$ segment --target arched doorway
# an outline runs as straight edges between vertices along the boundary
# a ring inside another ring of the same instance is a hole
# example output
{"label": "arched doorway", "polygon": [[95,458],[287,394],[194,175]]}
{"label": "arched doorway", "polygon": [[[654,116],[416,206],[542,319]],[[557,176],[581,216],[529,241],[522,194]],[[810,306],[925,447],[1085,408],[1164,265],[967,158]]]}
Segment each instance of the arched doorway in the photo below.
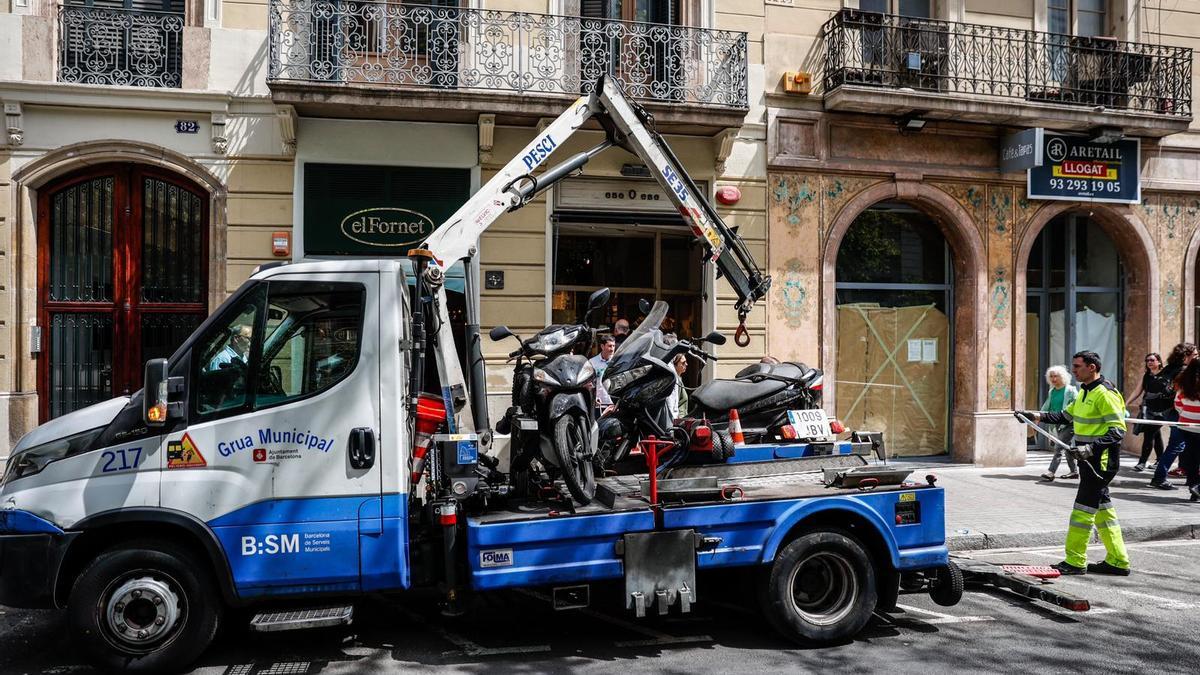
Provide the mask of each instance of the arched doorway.
{"label": "arched doorway", "polygon": [[892,453],[906,455],[944,454],[948,451],[952,387],[954,267],[950,248],[939,226],[928,215],[904,203],[879,203],[858,215],[843,237],[837,255],[835,277],[836,309],[836,412],[850,427],[884,431]]}
{"label": "arched doorway", "polygon": [[208,288],[208,195],[193,182],[166,170],[130,163],[98,165],[57,179],[38,191],[38,322],[42,332],[38,369],[39,415],[43,421],[118,395],[130,394],[140,388],[142,363],[147,359],[168,356],[206,316]]}
{"label": "arched doorway", "polygon": [[1047,386],[1042,375],[1050,365],[1069,365],[1072,354],[1085,349],[1095,351],[1101,356],[1104,374],[1119,387],[1123,385],[1124,347],[1125,269],[1115,242],[1098,222],[1081,212],[1067,212],[1054,217],[1038,234],[1031,247],[1026,268],[1026,315],[1025,338],[1026,350],[1025,399],[1027,407],[1036,407],[1047,395]]}

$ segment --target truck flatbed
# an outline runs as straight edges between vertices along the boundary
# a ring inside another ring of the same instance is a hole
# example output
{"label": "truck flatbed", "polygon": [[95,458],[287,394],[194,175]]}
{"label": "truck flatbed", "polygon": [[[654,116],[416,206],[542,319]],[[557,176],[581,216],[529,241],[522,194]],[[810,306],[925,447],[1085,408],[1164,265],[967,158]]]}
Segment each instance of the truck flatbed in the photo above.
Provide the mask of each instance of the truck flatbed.
{"label": "truck flatbed", "polygon": [[897,570],[914,569],[945,561],[942,490],[926,485],[909,483],[866,490],[827,488],[819,471],[806,471],[771,475],[718,478],[717,485],[733,498],[663,502],[657,510],[642,496],[641,482],[646,473],[602,478],[600,484],[615,494],[611,508],[595,502],[572,512],[549,506],[500,510],[467,518],[468,560],[473,587],[479,590],[521,586],[578,583],[621,578],[623,567],[617,544],[627,534],[664,530],[690,530],[714,543],[706,550],[698,550],[697,567],[702,568],[761,564],[770,561],[791,530],[813,516],[831,517],[848,529],[859,527],[883,537]]}

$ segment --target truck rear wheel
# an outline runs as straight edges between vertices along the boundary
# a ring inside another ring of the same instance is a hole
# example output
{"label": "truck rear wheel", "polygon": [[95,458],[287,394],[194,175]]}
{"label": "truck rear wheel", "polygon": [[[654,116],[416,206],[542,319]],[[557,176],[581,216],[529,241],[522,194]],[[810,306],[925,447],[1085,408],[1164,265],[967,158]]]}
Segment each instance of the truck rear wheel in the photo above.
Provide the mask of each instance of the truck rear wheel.
{"label": "truck rear wheel", "polygon": [[142,541],[107,550],[90,563],[75,582],[67,605],[72,636],[97,666],[110,671],[147,672],[178,671],[193,662],[211,643],[217,630],[222,609],[216,585],[207,569],[201,566],[182,548],[168,543]]}
{"label": "truck rear wheel", "polygon": [[762,605],[772,626],[786,637],[808,643],[826,643],[850,638],[859,632],[869,620],[877,602],[877,593],[874,569],[866,553],[858,542],[842,533],[834,531],[819,531],[806,534],[791,542],[779,552],[760,588]]}

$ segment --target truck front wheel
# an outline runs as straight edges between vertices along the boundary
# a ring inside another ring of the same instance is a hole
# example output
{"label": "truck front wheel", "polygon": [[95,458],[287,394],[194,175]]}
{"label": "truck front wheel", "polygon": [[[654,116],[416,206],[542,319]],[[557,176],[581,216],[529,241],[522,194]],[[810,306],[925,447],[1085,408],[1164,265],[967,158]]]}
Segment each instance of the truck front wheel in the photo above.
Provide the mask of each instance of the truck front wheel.
{"label": "truck front wheel", "polygon": [[789,543],[777,556],[761,586],[761,599],[765,613],[773,627],[785,636],[798,641],[818,644],[847,639],[858,633],[869,620],[877,602],[877,590],[873,566],[860,544],[851,538],[837,531],[820,531],[806,534]]}
{"label": "truck front wheel", "polygon": [[219,593],[210,573],[182,548],[165,542],[134,542],[102,552],[79,576],[70,595],[68,611],[72,635],[96,665],[107,670],[133,672],[178,671],[193,662],[211,643],[217,630],[221,612]]}

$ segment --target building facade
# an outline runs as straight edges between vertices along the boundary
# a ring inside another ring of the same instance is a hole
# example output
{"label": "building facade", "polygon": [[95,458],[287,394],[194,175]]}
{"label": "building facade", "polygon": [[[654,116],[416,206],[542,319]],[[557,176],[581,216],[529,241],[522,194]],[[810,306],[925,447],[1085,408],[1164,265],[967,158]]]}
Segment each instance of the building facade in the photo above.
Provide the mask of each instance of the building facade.
{"label": "building facade", "polygon": [[[767,354],[825,368],[826,408],[855,426],[883,429],[899,454],[941,454],[993,465],[1022,461],[1026,442],[1006,411],[1040,403],[1040,371],[1080,345],[1097,347],[1123,383],[1135,383],[1143,352],[1164,350],[1195,330],[1199,148],[1192,124],[1190,22],[1200,21],[1200,2],[1189,0],[1169,10],[1150,3],[1042,0],[891,2],[876,0],[516,0],[458,3],[190,0],[186,2],[0,0],[0,95],[7,123],[0,153],[0,417],[8,427],[0,453],[41,420],[138,387],[142,361],[166,352],[263,261],[404,253],[485,182],[600,74],[616,77],[651,113],[690,173],[711,197],[723,190],[719,210],[774,279],[771,295],[748,317],[750,347],[723,346],[719,365],[688,380],[731,374]],[[575,317],[583,297],[601,285],[615,289],[606,320],[637,319],[637,299],[650,296],[671,302],[670,329],[684,336],[736,329],[733,298],[635,157],[613,149],[524,208],[506,215],[483,236],[473,267],[480,291],[456,303],[477,303],[484,331],[502,323],[521,335]],[[1024,174],[998,168],[1006,136],[1029,127],[1087,138],[1104,133],[1140,140],[1141,201],[1133,205],[1030,199]],[[484,341],[493,412],[507,406],[509,347]],[[584,130],[558,151],[564,156],[600,142],[599,130]]]}
{"label": "building facade", "polygon": [[[781,30],[765,34],[769,264],[778,288],[768,314],[768,338],[778,354],[819,362],[827,373],[826,400],[852,426],[885,427],[898,453],[952,452],[956,458],[991,464],[1022,463],[1025,444],[1008,411],[1040,406],[1046,390],[1042,375],[1050,364],[1067,364],[1075,350],[1094,349],[1105,361],[1104,373],[1129,392],[1139,383],[1144,355],[1195,335],[1197,223],[1195,128],[1191,107],[1193,23],[1200,21],[1200,4],[1125,3],[1100,0],[1009,0],[985,3],[972,0],[767,3],[765,24]],[[1117,137],[1141,143],[1123,162],[1140,168],[1140,201],[1128,204],[1091,199],[1039,199],[1035,174],[1001,168],[1001,152],[1010,134],[1028,129],[1111,147]],[[791,72],[811,75],[812,88],[794,86]]]}

